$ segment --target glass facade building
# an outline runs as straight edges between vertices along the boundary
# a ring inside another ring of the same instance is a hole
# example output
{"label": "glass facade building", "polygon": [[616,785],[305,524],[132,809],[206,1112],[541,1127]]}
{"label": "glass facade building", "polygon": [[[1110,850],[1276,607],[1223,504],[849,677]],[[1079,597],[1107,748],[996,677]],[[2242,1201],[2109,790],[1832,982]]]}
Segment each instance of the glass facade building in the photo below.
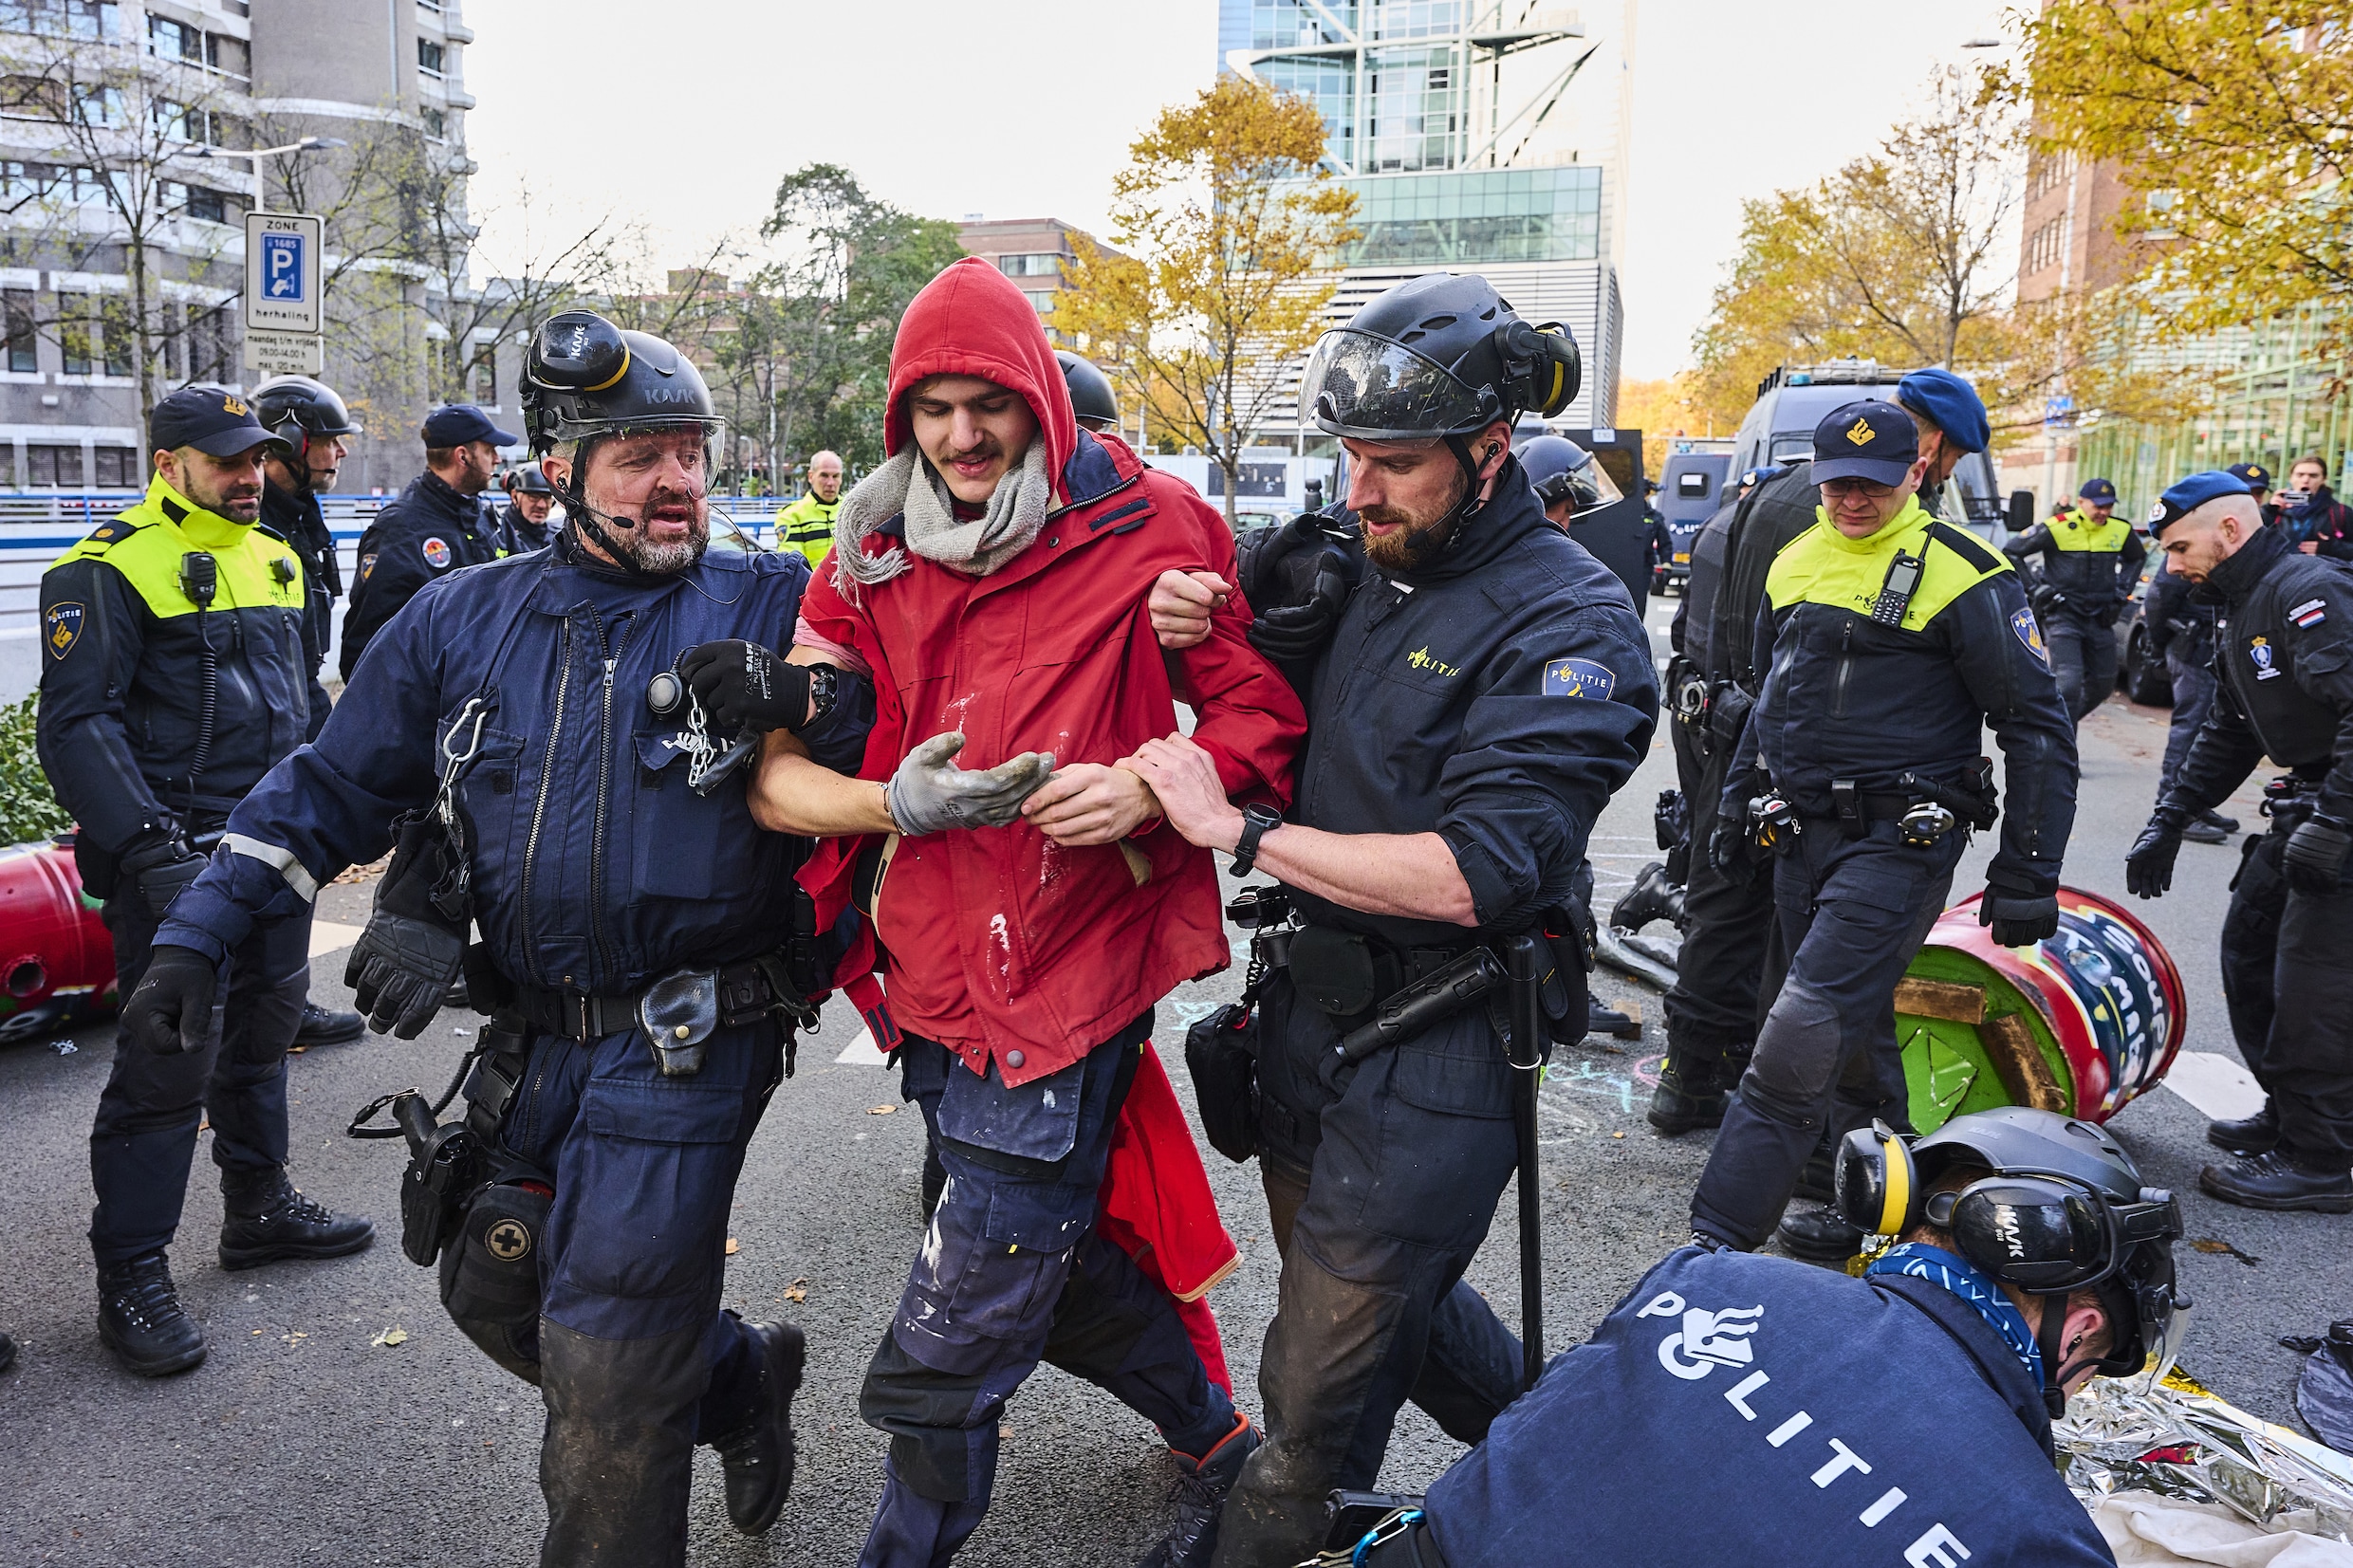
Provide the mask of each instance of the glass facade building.
{"label": "glass facade building", "polygon": [[1586,261],[1601,255],[1603,178],[1599,167],[1569,165],[1528,169],[1490,170],[1362,177],[1344,181],[1359,196],[1357,226],[1362,232],[1342,257],[1348,267],[1413,265],[1436,267],[1511,261]]}

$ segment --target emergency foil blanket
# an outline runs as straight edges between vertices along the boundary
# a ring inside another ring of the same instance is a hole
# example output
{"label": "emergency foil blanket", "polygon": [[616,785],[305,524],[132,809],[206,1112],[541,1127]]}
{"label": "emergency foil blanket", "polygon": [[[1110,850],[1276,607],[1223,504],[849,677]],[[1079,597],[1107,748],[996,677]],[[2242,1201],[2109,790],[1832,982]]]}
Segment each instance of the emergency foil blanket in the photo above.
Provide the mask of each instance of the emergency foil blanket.
{"label": "emergency foil blanket", "polygon": [[2052,1434],[2067,1485],[2089,1507],[2115,1493],[2138,1490],[2222,1506],[2257,1526],[2306,1533],[2353,1542],[2353,1461],[2291,1430],[2239,1411],[2176,1369],[2164,1378],[2097,1379],[2069,1402],[2066,1416],[2053,1424]]}

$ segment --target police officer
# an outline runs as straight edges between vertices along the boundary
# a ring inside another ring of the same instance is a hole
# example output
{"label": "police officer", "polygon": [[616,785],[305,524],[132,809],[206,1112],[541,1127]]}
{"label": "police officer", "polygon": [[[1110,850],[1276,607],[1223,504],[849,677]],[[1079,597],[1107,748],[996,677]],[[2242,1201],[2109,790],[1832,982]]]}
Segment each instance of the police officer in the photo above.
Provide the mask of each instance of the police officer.
{"label": "police officer", "polygon": [[[1761,844],[1771,847],[1774,909],[1789,960],[1692,1203],[1695,1232],[1714,1244],[1753,1250],[1774,1227],[1817,1140],[1879,1117],[1902,1125],[1906,1092],[1893,1013],[1893,989],[1943,906],[1970,826],[1992,825],[1992,767],[1977,757],[1982,729],[1990,722],[2007,757],[2008,809],[1979,913],[2001,946],[2028,946],[2056,932],[2059,866],[2073,816],[2076,749],[2032,614],[2009,564],[1967,532],[1930,519],[1916,495],[1930,467],[1910,415],[1894,403],[1867,399],[1837,409],[1815,429],[1809,474],[1824,501],[1818,523],[1772,560],[1751,657],[1769,673],[1730,766],[1710,849],[1718,871],[1746,876]],[[1781,1227],[1785,1245],[1806,1256],[1849,1256],[1860,1238],[1834,1215],[1798,1214]]]}
{"label": "police officer", "polygon": [[1566,531],[1575,518],[1622,499],[1615,483],[1586,449],[1566,437],[1548,434],[1529,439],[1515,455],[1543,506],[1547,519]]}
{"label": "police officer", "polygon": [[[309,733],[309,695],[319,653],[306,635],[305,569],[289,546],[261,530],[264,452],[287,450],[241,397],[217,386],[192,386],[167,397],[153,411],[154,473],[146,497],[62,557],[42,578],[43,667],[37,732],[40,760],[59,801],[77,820],[76,860],[113,939],[120,994],[127,998],[151,971],[157,924],[221,838],[231,808]],[[125,1024],[91,1134],[92,1176],[98,1198],[89,1233],[100,1275],[100,1337],[126,1369],[147,1376],[186,1371],[205,1357],[204,1334],[180,1304],[165,1254],[177,1228],[200,1125],[209,1119],[226,1208],[218,1252],[223,1268],[346,1254],[370,1245],[370,1222],[333,1215],[289,1185],[286,1053],[300,1022],[307,989],[308,906],[296,917],[217,947],[205,969],[208,990],[225,963],[220,1016],[208,1007],[173,1049],[158,1053]]]}
{"label": "police officer", "polygon": [[2249,492],[2255,500],[2259,507],[2265,507],[2272,488],[2270,471],[2261,464],[2242,463],[2231,465],[2224,470],[2244,483]]}
{"label": "police officer", "polygon": [[1107,375],[1086,359],[1067,350],[1055,350],[1055,357],[1063,372],[1076,419],[1082,428],[1097,434],[1117,434],[1121,422],[1116,395]]}
{"label": "police officer", "polygon": [[1260,612],[1293,630],[1322,615],[1325,639],[1306,664],[1309,736],[1293,815],[1284,821],[1234,811],[1207,756],[1179,737],[1149,743],[1137,759],[1178,832],[1280,879],[1306,922],[1259,999],[1260,1168],[1283,1260],[1279,1304],[1260,1367],[1269,1434],[1227,1501],[1215,1561],[1222,1565],[1295,1563],[1319,1540],[1327,1491],[1373,1484],[1396,1412],[1410,1396],[1460,1441],[1475,1441],[1519,1391],[1519,1346],[1463,1276],[1514,1165],[1513,1075],[1484,1008],[1462,1010],[1327,1079],[1320,1068],[1339,1040],[1399,990],[1479,947],[1529,930],[1569,895],[1594,821],[1647,751],[1658,698],[1647,636],[1619,580],[1549,521],[1510,448],[1516,415],[1556,413],[1577,390],[1576,347],[1564,332],[1522,320],[1481,277],[1431,275],[1392,287],[1319,342],[1306,367],[1300,405],[1345,446],[1369,572],[1335,592],[1319,562],[1306,600]]}
{"label": "police officer", "polygon": [[[377,1025],[411,1039],[431,1020],[462,959],[469,913],[485,935],[468,980],[490,1021],[466,1124],[489,1150],[488,1185],[465,1196],[442,1262],[443,1299],[461,1330],[506,1368],[540,1385],[548,1410],[540,1476],[549,1513],[543,1563],[682,1564],[694,1444],[719,1449],[731,1521],[754,1533],[774,1522],[792,1476],[789,1400],[802,1374],[803,1336],[788,1324],[748,1324],[719,1308],[728,1213],[747,1143],[786,1067],[782,1010],[801,1005],[790,872],[805,843],[755,828],[736,772],[704,774],[739,736],[800,726],[820,748],[835,712],[810,676],[758,649],[791,628],[808,568],[796,554],[708,553],[708,444],[720,424],[694,363],[665,341],[574,310],[543,324],[527,354],[525,409],[567,524],[551,549],[431,582],[381,635],[317,742],[278,766],[236,812],[226,842],[160,934],[157,961],[125,1007],[125,1030],[171,1041],[209,1007],[215,955],[305,920],[318,886],[402,839],[349,971]],[[677,670],[690,653],[713,678],[695,724]],[[723,677],[755,663],[767,673],[760,697]]]}
{"label": "police officer", "polygon": [[2196,472],[2163,492],[2150,526],[2172,569],[2224,600],[2216,635],[2220,691],[2190,752],[2127,858],[2127,885],[2142,898],[2165,893],[2185,827],[2197,813],[2223,801],[2267,757],[2290,769],[2265,789],[2270,830],[2246,850],[2222,932],[2221,968],[2234,1039],[2268,1099],[2255,1116],[2212,1123],[2208,1139],[2237,1157],[2201,1171],[2200,1187],[2220,1199],[2251,1208],[2353,1212],[2353,894],[2344,876],[2353,845],[2353,771],[2343,740],[2353,721],[2353,582],[2336,563],[2300,553],[2283,531],[2263,526],[2255,502],[2233,474]]}
{"label": "police officer", "polygon": [[822,562],[833,544],[833,521],[842,498],[844,470],[841,458],[827,450],[812,454],[807,465],[808,493],[775,513],[774,524],[779,548],[799,551],[812,567]]}
{"label": "police officer", "polygon": [[553,489],[537,465],[525,464],[508,476],[505,488],[510,501],[498,519],[497,537],[498,547],[506,554],[523,554],[547,547],[553,534],[551,516],[556,499]]}
{"label": "police officer", "polygon": [[[2165,660],[2173,697],[2166,747],[2161,760],[2158,801],[2170,790],[2216,695],[2218,681],[2214,672],[2216,607],[2161,560],[2144,596],[2141,619],[2146,631],[2148,652]],[[2210,809],[2185,822],[2182,837],[2193,842],[2225,844],[2240,830],[2239,821]]]}
{"label": "police officer", "polygon": [[[309,740],[323,728],[331,705],[318,676],[333,636],[333,607],[343,587],[335,542],[318,498],[331,492],[349,446],[346,438],[361,433],[343,399],[321,382],[305,376],[289,375],[269,378],[254,389],[251,398],[257,419],[287,446],[282,453],[272,450],[265,458],[260,530],[291,546],[303,565],[306,584],[305,637],[316,654],[309,673]],[[350,1042],[364,1036],[364,1021],[355,1012],[328,1009],[306,1000],[294,1042],[306,1046]]]}
{"label": "police officer", "polygon": [[2040,579],[2030,601],[2047,640],[2049,660],[2073,719],[2078,723],[2116,689],[2118,671],[2114,623],[2129,602],[2148,551],[2129,521],[2112,516],[2117,492],[2109,479],[2094,478],[2080,487],[2080,505],[2009,540],[2002,550],[2022,570],[2034,556],[2043,558]]}
{"label": "police officer", "polygon": [[[1789,955],[1778,946],[1769,878],[1727,877],[1708,858],[1725,773],[1766,673],[1754,638],[1770,568],[1782,550],[1819,521],[1820,496],[1806,460],[1747,470],[1731,514],[1718,511],[1693,544],[1693,573],[1675,624],[1686,663],[1670,681],[1677,714],[1678,775],[1687,750],[1695,766],[1683,780],[1693,845],[1676,983],[1665,999],[1668,1048],[1647,1119],[1668,1135],[1720,1123],[1728,1091],[1740,1079],[1753,1047],[1761,1005],[1777,992]],[[1918,456],[1924,462],[1920,508],[1934,516],[1941,488],[1966,454],[1985,450],[1991,436],[1989,416],[1971,383],[1949,370],[1932,367],[1904,376],[1894,398],[1918,432]],[[1798,1182],[1800,1194],[1827,1200],[1827,1144]]]}
{"label": "police officer", "polygon": [[435,408],[421,427],[428,469],[379,511],[360,541],[357,580],[343,626],[339,665],[348,684],[368,643],[424,584],[457,568],[495,560],[501,552],[481,498],[496,470],[499,448],[516,446],[522,437],[500,429],[477,407],[454,404]]}
{"label": "police officer", "polygon": [[[1860,1219],[1900,1239],[1855,1279],[1778,1260],[1684,1247],[1662,1261],[1612,1310],[1589,1341],[1561,1355],[1480,1447],[1438,1479],[1414,1514],[1371,1511],[1373,1540],[1354,1560],[1377,1568],[1547,1567],[1635,1562],[1667,1568],[1769,1562],[1780,1568],[1842,1568],[1857,1561],[2107,1565],[2116,1559],[2055,1466],[2050,1421],[2094,1375],[2133,1376],[2149,1357],[2171,1362],[2191,1304],[2177,1290],[2171,1243],[2182,1233],[2177,1200],[2142,1185],[2134,1162],[2103,1129],[2040,1111],[2011,1108],[1959,1116],[1918,1142],[1862,1132],[1839,1163],[1840,1200]],[[2084,1257],[2067,1245],[2080,1213],[2114,1228]],[[1563,1506],[1564,1478],[1573,1477],[1578,1504]]]}

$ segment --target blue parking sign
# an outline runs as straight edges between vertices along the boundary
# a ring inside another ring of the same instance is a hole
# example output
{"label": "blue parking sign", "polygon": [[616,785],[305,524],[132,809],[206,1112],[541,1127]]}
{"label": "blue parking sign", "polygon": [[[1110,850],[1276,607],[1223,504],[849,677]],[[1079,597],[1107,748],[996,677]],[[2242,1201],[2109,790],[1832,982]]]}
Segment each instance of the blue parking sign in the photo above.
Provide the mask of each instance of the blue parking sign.
{"label": "blue parking sign", "polygon": [[305,304],[305,249],[307,236],[300,232],[270,232],[261,235],[262,290],[264,299],[293,304]]}

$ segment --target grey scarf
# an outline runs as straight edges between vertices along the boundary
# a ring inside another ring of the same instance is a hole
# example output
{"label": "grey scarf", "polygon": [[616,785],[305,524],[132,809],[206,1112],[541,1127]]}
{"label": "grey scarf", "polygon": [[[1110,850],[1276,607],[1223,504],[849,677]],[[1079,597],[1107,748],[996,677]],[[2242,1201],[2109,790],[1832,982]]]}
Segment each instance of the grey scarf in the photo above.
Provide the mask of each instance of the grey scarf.
{"label": "grey scarf", "polygon": [[[1032,439],[1021,464],[1001,478],[982,516],[969,521],[954,516],[952,493],[913,442],[862,481],[845,496],[835,520],[837,584],[854,603],[858,585],[880,583],[903,573],[911,563],[908,551],[975,577],[987,577],[1027,548],[1041,532],[1052,497],[1044,434]],[[869,555],[862,549],[863,539],[894,516],[903,515],[906,545]]]}

